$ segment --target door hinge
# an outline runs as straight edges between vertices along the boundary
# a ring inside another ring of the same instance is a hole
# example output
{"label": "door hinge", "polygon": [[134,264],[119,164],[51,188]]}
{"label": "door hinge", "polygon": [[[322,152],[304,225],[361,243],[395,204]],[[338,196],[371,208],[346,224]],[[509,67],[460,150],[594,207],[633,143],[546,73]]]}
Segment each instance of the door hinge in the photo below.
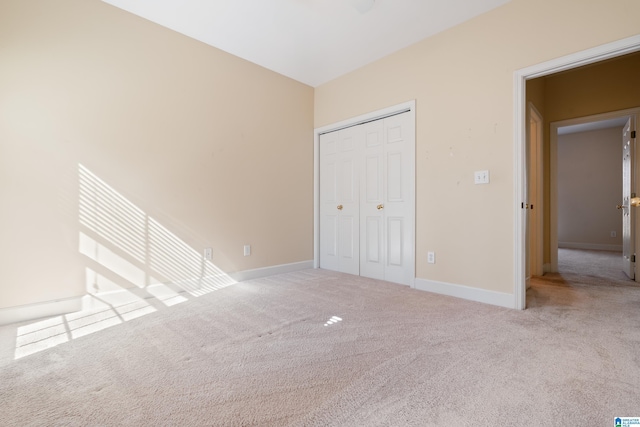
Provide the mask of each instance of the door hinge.
{"label": "door hinge", "polygon": [[636,138],[636,132],[635,130],[631,132],[631,138]]}
{"label": "door hinge", "polygon": [[631,258],[631,262],[635,263],[636,261],[636,256],[635,254],[630,257]]}

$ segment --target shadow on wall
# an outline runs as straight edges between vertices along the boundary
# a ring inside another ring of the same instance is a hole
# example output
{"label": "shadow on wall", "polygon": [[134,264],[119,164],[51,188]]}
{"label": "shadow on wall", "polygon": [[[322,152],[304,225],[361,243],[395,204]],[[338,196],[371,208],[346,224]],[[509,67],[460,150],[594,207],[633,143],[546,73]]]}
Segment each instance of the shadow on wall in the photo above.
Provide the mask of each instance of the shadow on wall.
{"label": "shadow on wall", "polygon": [[69,341],[145,315],[234,284],[234,280],[161,224],[107,184],[83,165],[78,166],[79,187],[79,251],[86,259],[86,292],[81,311],[34,322],[17,328],[15,359],[23,357]]}

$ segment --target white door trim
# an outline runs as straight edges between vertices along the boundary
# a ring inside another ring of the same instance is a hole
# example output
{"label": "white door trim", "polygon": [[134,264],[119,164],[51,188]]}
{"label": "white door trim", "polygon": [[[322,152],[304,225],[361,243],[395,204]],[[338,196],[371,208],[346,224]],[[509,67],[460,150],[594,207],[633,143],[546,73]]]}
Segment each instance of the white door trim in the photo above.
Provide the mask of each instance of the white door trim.
{"label": "white door trim", "polygon": [[525,242],[525,213],[521,206],[525,193],[524,189],[526,168],[525,158],[526,144],[526,80],[536,78],[612,58],[626,54],[640,51],[640,35],[634,36],[541,63],[515,71],[514,76],[514,232],[514,309],[524,309],[526,305],[525,260],[526,253]]}
{"label": "white door trim", "polygon": [[[314,257],[313,266],[319,269],[320,239],[320,164],[319,149],[320,135],[329,132],[371,121],[387,117],[404,112],[409,112],[411,120],[410,126],[415,130],[416,116],[415,112],[416,106],[416,101],[413,100],[368,113],[342,121],[314,129],[314,241],[313,245]],[[412,229],[409,234],[412,240],[410,244],[412,251],[409,262],[412,273],[410,286],[415,287],[415,245],[416,241],[415,230],[415,204],[416,200],[415,193],[415,131],[414,132],[413,149],[411,150],[412,158],[410,162],[411,168],[410,174],[411,178],[409,184],[409,192],[411,199],[409,206],[410,217],[408,223]]]}
{"label": "white door trim", "polygon": [[[533,103],[529,102],[528,106],[530,118],[529,124],[533,118],[537,125],[536,136],[536,141],[529,141],[530,146],[529,150],[531,153],[535,152],[536,163],[535,166],[535,172],[529,175],[535,175],[536,179],[534,185],[536,189],[536,199],[532,200],[529,194],[529,204],[533,206],[530,212],[536,211],[534,228],[536,233],[530,233],[529,238],[535,242],[536,253],[533,257],[535,263],[530,262],[530,270],[529,272],[531,276],[541,276],[543,272],[544,236],[544,220],[544,207],[543,198],[544,179],[543,181],[544,169],[543,157],[544,151],[544,119]],[[532,133],[529,128],[529,135]],[[529,254],[531,262],[531,254]],[[532,182],[529,182],[530,187]]]}
{"label": "white door trim", "polygon": [[[557,235],[558,209],[558,198],[557,177],[558,169],[557,158],[558,128],[604,120],[626,117],[632,117],[637,124],[640,114],[640,108],[632,108],[599,114],[564,120],[550,123],[550,196],[549,200],[550,206],[550,237],[549,241],[550,255],[550,272],[558,272],[558,239]],[[635,188],[634,184],[631,188]]]}

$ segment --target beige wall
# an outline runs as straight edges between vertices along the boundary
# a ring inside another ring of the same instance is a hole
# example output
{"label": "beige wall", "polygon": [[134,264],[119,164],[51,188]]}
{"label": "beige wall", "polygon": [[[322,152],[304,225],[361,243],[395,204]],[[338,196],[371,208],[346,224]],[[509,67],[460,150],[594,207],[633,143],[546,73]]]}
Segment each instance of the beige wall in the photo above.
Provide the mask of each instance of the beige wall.
{"label": "beige wall", "polygon": [[[313,89],[95,0],[3,0],[0,4],[0,286],[0,308],[85,294],[86,277],[97,272],[120,287],[134,287],[151,281],[181,280],[199,272],[203,247],[213,247],[214,264],[227,273],[312,259],[313,147]],[[98,198],[102,204],[100,217],[79,219],[79,207],[93,204]],[[243,244],[252,244],[252,256],[243,257]],[[112,259],[103,262],[105,253]]]}
{"label": "beige wall", "polygon": [[[622,250],[622,228],[621,213],[614,207],[620,202],[622,195],[622,127],[560,135],[557,142],[558,178],[558,243],[560,247],[571,247],[571,244],[581,244],[584,248]],[[616,237],[611,237],[611,231],[616,231]]]}
{"label": "beige wall", "polygon": [[[513,292],[514,223],[513,138],[513,77],[516,70],[565,55],[638,34],[637,17],[640,13],[640,3],[630,0],[584,2],[577,0],[516,0],[317,88],[315,94],[315,127],[321,126],[411,99],[417,99],[417,198],[416,275],[420,278],[509,293]],[[491,185],[473,186],[473,171],[490,169]],[[437,264],[426,264],[427,251],[436,251]]]}
{"label": "beige wall", "polygon": [[[95,0],[5,0],[0,5],[0,199],[0,308],[84,294],[89,270],[106,276],[119,287],[137,286],[132,276],[142,272],[144,282],[176,279],[193,273],[203,248],[213,246],[214,263],[228,272],[307,260],[312,257],[312,129],[412,99],[417,99],[417,277],[510,293],[513,289],[513,76],[516,69],[637,34],[638,1],[517,0],[313,90],[309,88]],[[108,216],[80,219],[78,210],[97,201],[113,205]],[[101,264],[89,252],[101,250],[125,265],[120,272]],[[170,265],[184,265],[175,272],[161,269],[161,251],[184,254]],[[491,185],[473,186],[473,170],[490,169]],[[426,251],[437,252],[437,264],[426,264]],[[242,257],[243,244],[252,244],[253,256]],[[134,243],[122,236],[136,236]]]}

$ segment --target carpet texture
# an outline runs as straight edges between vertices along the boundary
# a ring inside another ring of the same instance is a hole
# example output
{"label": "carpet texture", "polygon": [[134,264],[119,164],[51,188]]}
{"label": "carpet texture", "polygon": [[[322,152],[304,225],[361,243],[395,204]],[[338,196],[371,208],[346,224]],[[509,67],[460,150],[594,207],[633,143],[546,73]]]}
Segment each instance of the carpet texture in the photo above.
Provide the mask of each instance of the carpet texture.
{"label": "carpet texture", "polygon": [[[640,416],[640,287],[622,277],[609,277],[587,260],[588,274],[582,275],[580,265],[568,263],[575,270],[533,279],[526,311],[515,311],[423,292],[388,283],[320,270],[309,270],[243,282],[19,359],[3,357],[0,367],[0,425],[15,426],[481,426],[511,425],[526,426],[611,426],[615,416]],[[2,346],[15,346],[14,326],[2,327]],[[595,252],[595,259],[607,259],[608,254]],[[572,254],[563,250],[562,260]]]}

